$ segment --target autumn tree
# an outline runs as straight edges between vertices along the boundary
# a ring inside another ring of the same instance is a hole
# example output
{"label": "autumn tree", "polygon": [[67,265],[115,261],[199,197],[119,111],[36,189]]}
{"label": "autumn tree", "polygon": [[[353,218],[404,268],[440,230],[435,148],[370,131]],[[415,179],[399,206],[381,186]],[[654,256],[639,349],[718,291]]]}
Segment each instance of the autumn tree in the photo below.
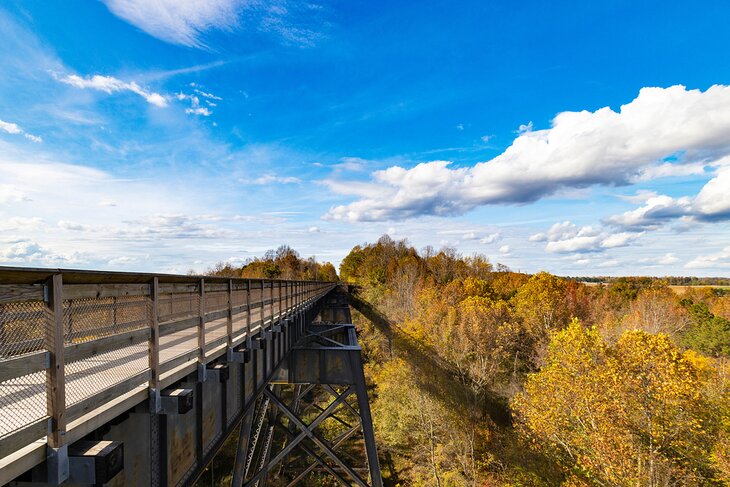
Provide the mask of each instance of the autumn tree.
{"label": "autumn tree", "polygon": [[568,471],[595,485],[658,486],[709,482],[716,474],[709,461],[717,421],[708,413],[711,409],[703,393],[708,379],[701,369],[708,367],[696,355],[682,353],[664,334],[653,335],[642,331],[627,332],[613,345],[607,345],[595,330],[586,328],[574,320],[568,328],[554,335],[549,345],[546,363],[540,371],[529,376],[523,393],[516,396],[513,405],[522,433],[537,446],[557,458]]}

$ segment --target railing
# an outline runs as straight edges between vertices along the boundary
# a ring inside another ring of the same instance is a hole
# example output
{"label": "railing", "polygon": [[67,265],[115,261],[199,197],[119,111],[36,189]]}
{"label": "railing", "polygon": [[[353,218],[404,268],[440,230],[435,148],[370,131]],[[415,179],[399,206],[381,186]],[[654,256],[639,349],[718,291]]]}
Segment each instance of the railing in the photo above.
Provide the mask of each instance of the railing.
{"label": "railing", "polygon": [[45,436],[49,447],[59,447],[72,440],[66,431],[111,400],[134,390],[158,391],[188,373],[191,367],[205,365],[278,321],[308,307],[336,285],[330,282],[274,280],[96,272],[53,269],[0,268],[0,460]]}

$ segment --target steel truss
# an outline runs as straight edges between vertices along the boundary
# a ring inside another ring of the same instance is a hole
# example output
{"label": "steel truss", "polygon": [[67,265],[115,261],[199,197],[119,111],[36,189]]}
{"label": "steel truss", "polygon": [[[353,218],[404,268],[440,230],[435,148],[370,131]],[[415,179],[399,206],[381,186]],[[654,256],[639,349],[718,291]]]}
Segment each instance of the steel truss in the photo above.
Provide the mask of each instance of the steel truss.
{"label": "steel truss", "polygon": [[[328,473],[343,486],[382,487],[382,483],[359,346],[353,325],[314,323],[307,327],[304,335],[272,375],[268,385],[262,389],[255,405],[242,419],[232,487],[294,486],[314,473]],[[349,402],[353,395],[356,401]]]}

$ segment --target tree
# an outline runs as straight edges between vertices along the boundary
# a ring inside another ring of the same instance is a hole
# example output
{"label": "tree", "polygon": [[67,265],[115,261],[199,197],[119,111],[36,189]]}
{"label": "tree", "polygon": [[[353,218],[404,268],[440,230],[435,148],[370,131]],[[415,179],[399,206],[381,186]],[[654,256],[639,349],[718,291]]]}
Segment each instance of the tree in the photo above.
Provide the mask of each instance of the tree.
{"label": "tree", "polygon": [[512,404],[523,435],[540,448],[554,456],[569,472],[597,485],[642,486],[680,485],[709,482],[716,474],[709,461],[717,421],[708,413],[711,409],[703,394],[708,378],[702,371],[709,366],[695,355],[683,353],[663,334],[654,335],[641,331],[625,332],[614,345],[607,345],[594,329],[586,329],[575,319],[566,330],[554,334],[549,345],[545,366],[538,372],[529,376],[523,393],[516,396]]}
{"label": "tree", "polygon": [[522,286],[510,302],[514,306],[516,315],[520,318],[527,331],[539,339],[547,338],[550,331],[561,328],[566,325],[571,317],[571,310],[565,303],[566,281],[550,274],[545,272],[540,272],[530,278],[528,282]]}

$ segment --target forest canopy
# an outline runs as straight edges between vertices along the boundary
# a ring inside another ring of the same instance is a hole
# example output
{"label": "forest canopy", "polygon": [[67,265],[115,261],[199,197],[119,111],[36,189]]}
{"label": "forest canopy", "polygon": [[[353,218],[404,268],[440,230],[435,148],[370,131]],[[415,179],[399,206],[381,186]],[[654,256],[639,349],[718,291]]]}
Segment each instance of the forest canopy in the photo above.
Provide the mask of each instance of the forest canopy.
{"label": "forest canopy", "polygon": [[486,485],[565,486],[645,486],[726,485],[730,480],[730,297],[723,289],[708,287],[675,289],[679,279],[618,278],[592,285],[542,272],[532,275],[511,272],[503,266],[494,267],[484,255],[462,256],[452,248],[416,250],[405,241],[384,236],[374,243],[355,246],[342,262],[339,275],[354,288],[352,304],[366,359],[376,429],[387,485],[481,486]]}
{"label": "forest canopy", "polygon": [[205,274],[210,275],[235,278],[255,278],[301,280],[337,281],[338,277],[334,265],[329,262],[319,263],[315,257],[304,258],[296,251],[287,245],[283,245],[274,250],[267,250],[262,257],[249,258],[242,266],[238,267],[226,262],[220,262],[207,270]]}

